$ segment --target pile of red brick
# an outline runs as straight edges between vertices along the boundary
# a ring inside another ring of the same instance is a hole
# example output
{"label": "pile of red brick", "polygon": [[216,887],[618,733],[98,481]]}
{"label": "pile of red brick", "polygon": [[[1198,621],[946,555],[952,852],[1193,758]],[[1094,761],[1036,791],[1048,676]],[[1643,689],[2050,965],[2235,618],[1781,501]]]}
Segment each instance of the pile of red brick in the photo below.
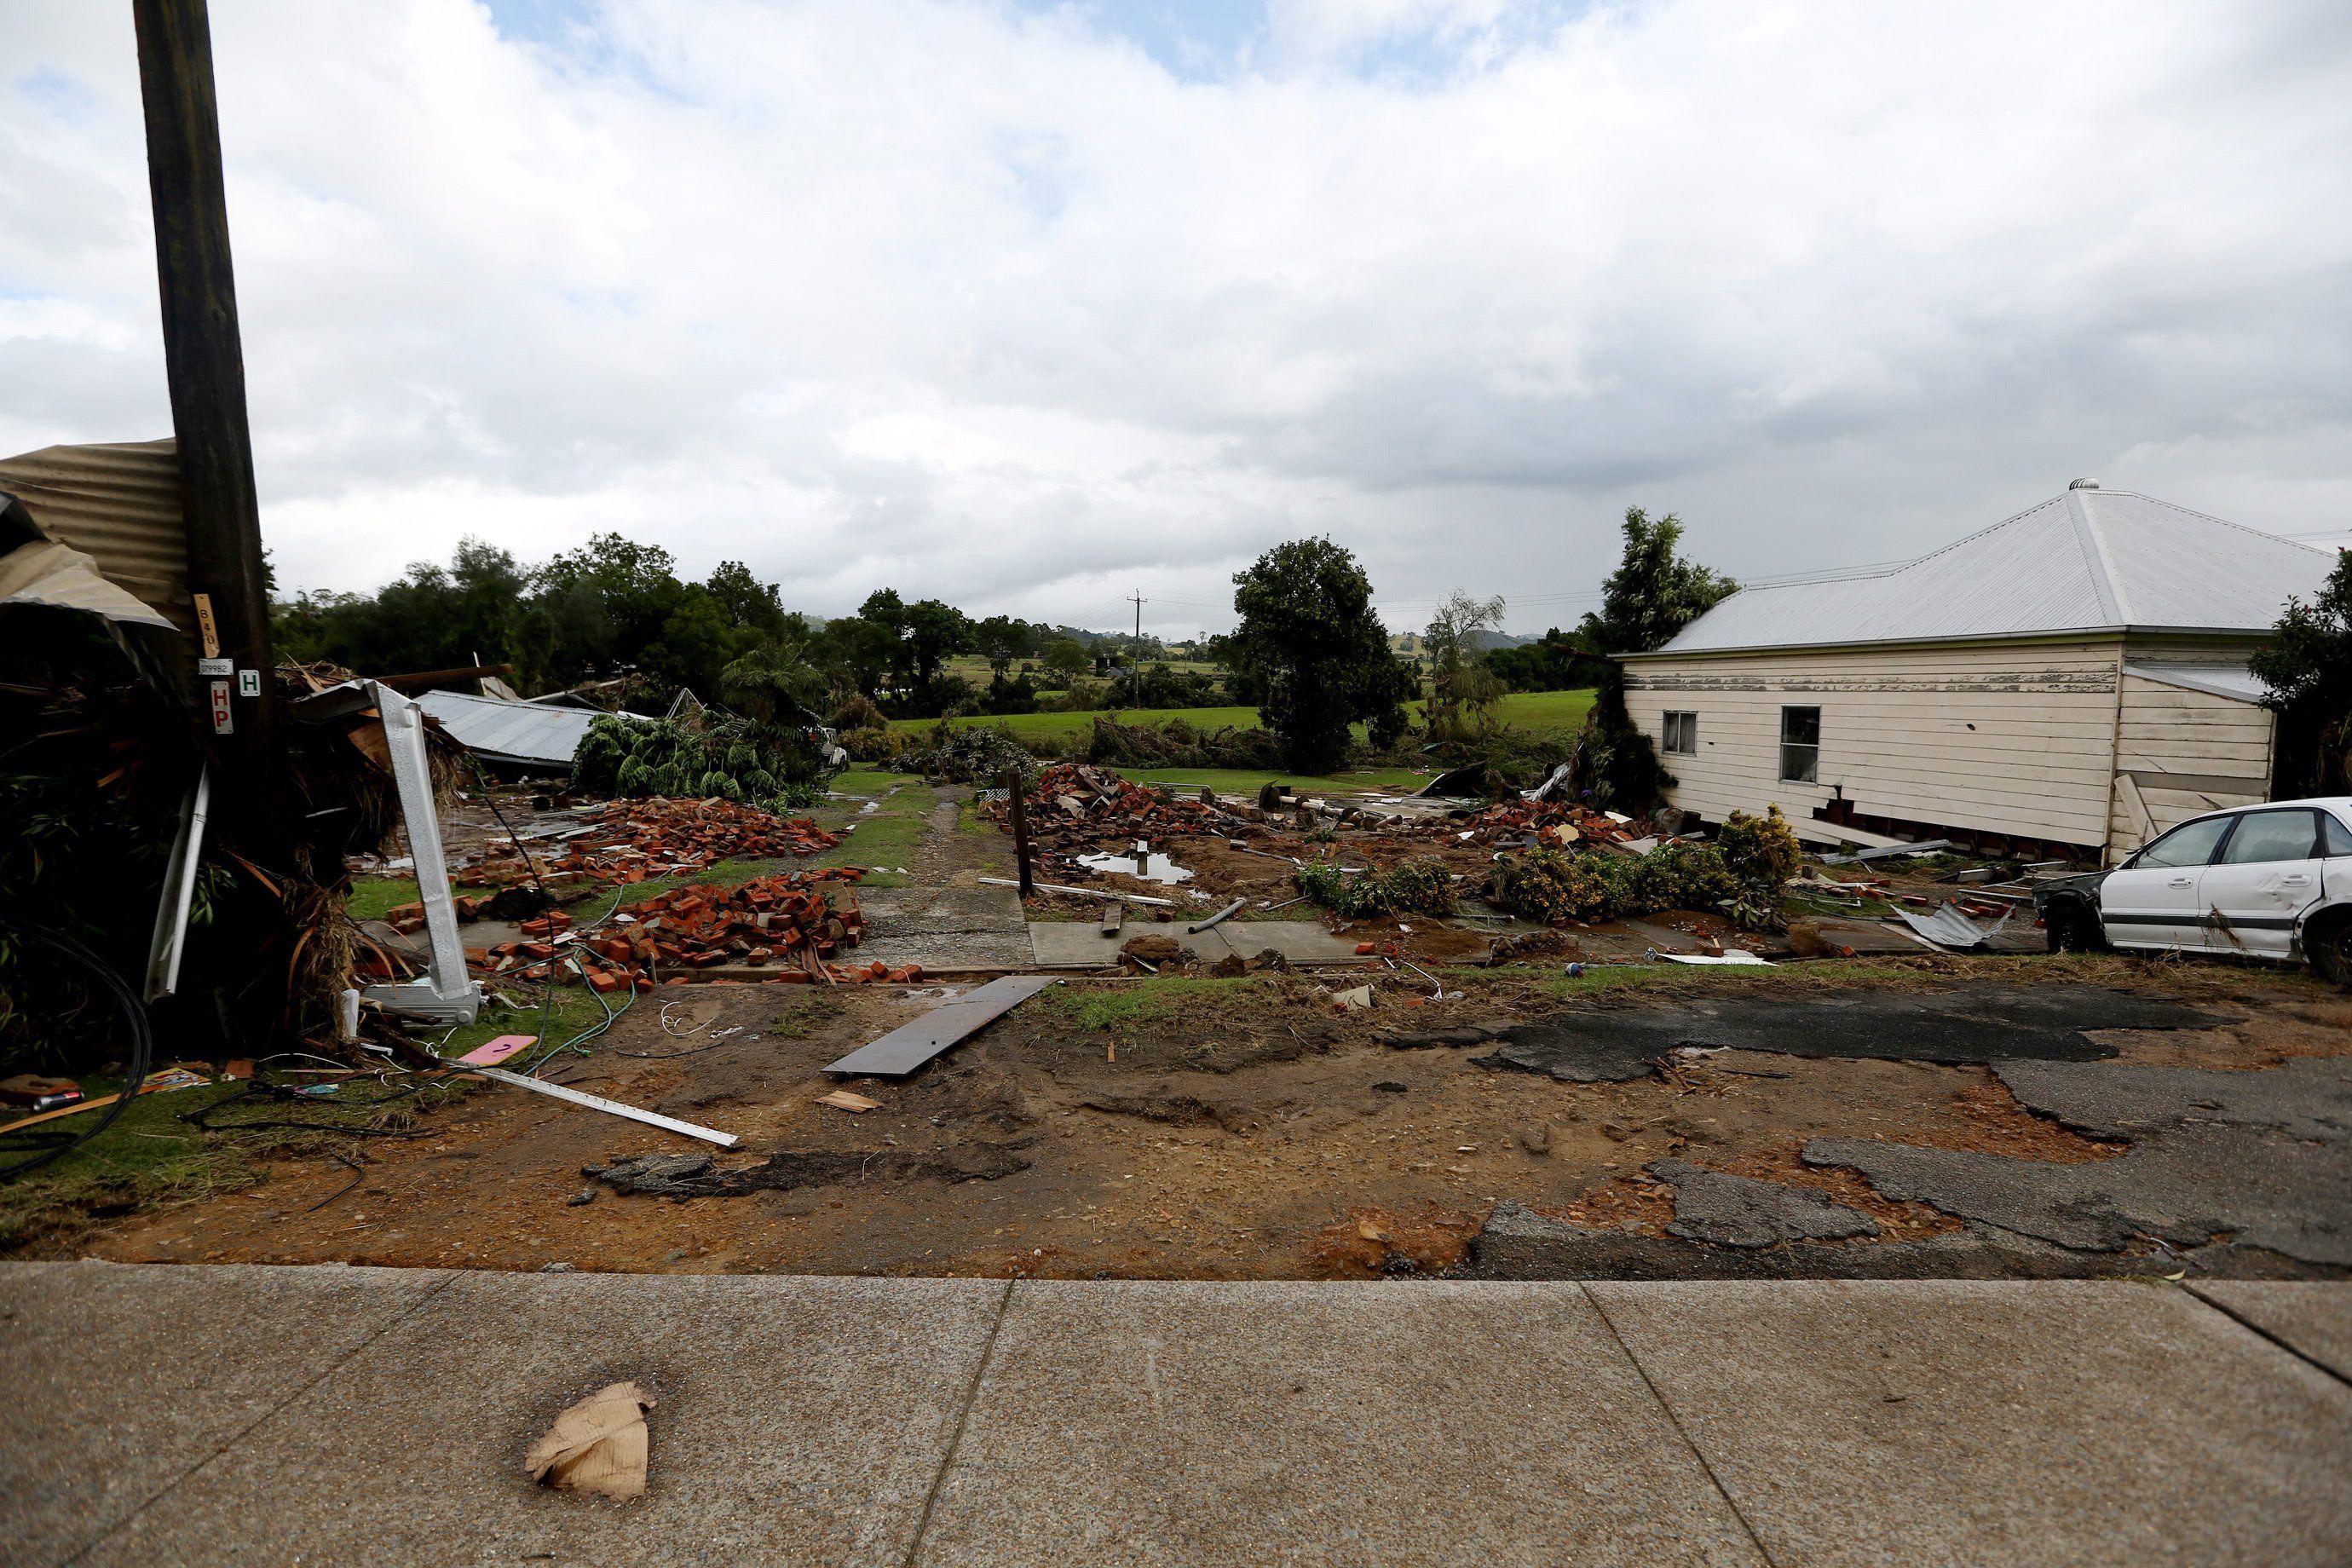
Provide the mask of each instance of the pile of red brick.
{"label": "pile of red brick", "polygon": [[[815,855],[841,844],[846,836],[823,830],[810,818],[784,818],[764,810],[723,799],[655,798],[614,802],[581,822],[582,832],[530,847],[541,883],[553,889],[596,884],[619,887],[668,875],[698,871],[724,859],[795,858]],[[466,874],[466,879],[499,887],[532,881],[532,874],[510,842],[494,838],[486,845],[482,864]]]}
{"label": "pile of red brick", "polygon": [[685,984],[694,973],[721,966],[777,967],[772,979],[790,983],[914,979],[920,970],[872,963],[843,966],[829,962],[856,945],[865,929],[858,907],[822,884],[855,882],[859,871],[828,870],[758,878],[733,888],[693,887],[663,892],[632,906],[593,930],[576,931],[571,917],[557,910],[521,923],[522,940],[467,952],[469,961],[487,975],[566,983],[583,977],[597,992],[651,989],[656,984]]}

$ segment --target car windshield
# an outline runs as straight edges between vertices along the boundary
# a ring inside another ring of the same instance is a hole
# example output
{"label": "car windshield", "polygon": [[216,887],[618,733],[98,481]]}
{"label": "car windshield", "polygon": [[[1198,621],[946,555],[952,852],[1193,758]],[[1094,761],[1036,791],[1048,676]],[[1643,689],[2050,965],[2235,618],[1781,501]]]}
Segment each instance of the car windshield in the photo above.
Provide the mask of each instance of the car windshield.
{"label": "car windshield", "polygon": [[2146,847],[2133,864],[2148,868],[2203,867],[2210,860],[2214,848],[2233,819],[2229,817],[2213,817],[2185,824]]}

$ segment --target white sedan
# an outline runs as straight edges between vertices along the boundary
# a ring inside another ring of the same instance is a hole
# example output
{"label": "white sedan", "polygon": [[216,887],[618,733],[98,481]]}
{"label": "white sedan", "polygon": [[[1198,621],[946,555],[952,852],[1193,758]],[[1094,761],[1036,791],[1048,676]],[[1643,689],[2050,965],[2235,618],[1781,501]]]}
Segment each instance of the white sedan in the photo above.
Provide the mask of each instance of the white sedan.
{"label": "white sedan", "polygon": [[2112,870],[2055,880],[2036,890],[2035,904],[2053,951],[2095,947],[2213,952],[2282,962],[2308,962],[2329,981],[2352,986],[2352,796],[2282,802],[2218,812],[2189,819],[2152,841]]}

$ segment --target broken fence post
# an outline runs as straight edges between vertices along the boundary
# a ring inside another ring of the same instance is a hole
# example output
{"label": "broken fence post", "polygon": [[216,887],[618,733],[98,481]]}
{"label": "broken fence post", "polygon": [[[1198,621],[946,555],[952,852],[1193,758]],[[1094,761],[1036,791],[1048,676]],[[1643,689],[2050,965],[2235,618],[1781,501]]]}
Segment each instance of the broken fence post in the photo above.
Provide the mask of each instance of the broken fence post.
{"label": "broken fence post", "polygon": [[1017,860],[1019,892],[1024,900],[1034,893],[1031,862],[1031,853],[1025,809],[1024,784],[1020,767],[1016,765],[1007,770],[1008,804]]}

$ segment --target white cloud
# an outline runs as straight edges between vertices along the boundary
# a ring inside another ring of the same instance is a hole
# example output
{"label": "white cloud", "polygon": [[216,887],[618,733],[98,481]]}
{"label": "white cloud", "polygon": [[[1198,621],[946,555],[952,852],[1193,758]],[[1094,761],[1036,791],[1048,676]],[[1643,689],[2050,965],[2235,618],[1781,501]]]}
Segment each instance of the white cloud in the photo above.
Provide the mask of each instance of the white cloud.
{"label": "white cloud", "polygon": [[[1893,557],[1951,539],[2089,473],[2285,533],[2337,526],[2347,511],[2352,29],[2332,6],[1769,6],[1693,0],[1572,12],[1503,0],[1283,1],[1229,69],[1174,78],[1097,10],[1019,13],[980,0],[755,5],[747,0],[614,0],[551,44],[503,37],[487,10],[456,0],[341,6],[215,0],[215,37],[265,528],[288,584],[364,586],[472,531],[533,557],[612,527],[667,544],[690,570],[745,557],[806,608],[836,613],[883,582],[975,607],[1110,626],[1132,584],[1166,630],[1219,625],[1232,572],[1278,539],[1324,531],[1361,552],[1402,622],[1452,585],[1507,594],[1520,629],[1570,619],[1613,555],[1615,514],[1630,502],[1681,510],[1706,557],[1749,574]],[[132,44],[121,8],[38,0],[12,8],[0,112],[0,450],[166,429]]]}

